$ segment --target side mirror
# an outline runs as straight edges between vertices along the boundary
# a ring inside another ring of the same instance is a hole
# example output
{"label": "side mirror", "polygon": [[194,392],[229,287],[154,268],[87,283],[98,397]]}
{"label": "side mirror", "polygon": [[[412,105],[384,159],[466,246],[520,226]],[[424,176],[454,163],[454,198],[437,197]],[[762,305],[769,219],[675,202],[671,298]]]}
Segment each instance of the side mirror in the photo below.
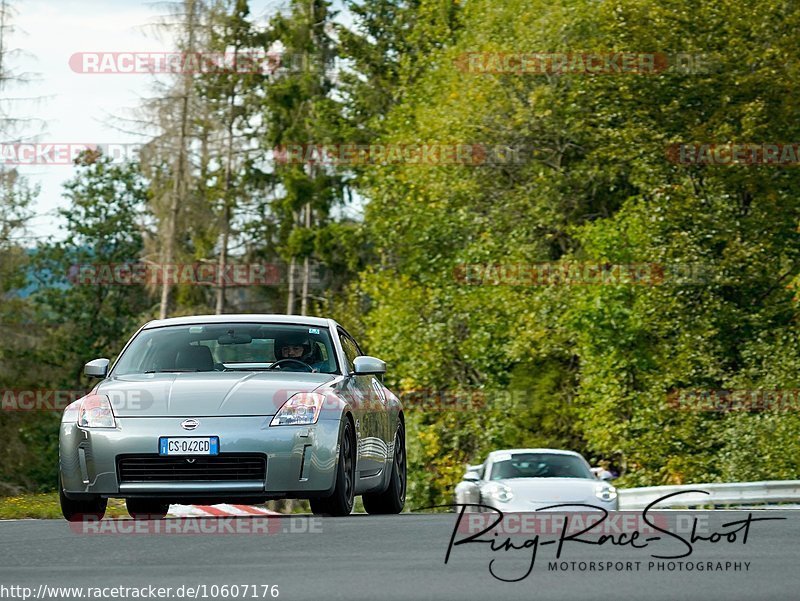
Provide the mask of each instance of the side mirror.
{"label": "side mirror", "polygon": [[107,376],[110,360],[105,358],[99,358],[86,363],[84,369],[84,374],[87,376],[97,378],[104,378]]}
{"label": "side mirror", "polygon": [[359,356],[354,359],[354,373],[357,375],[383,375],[386,371],[386,363],[377,358],[369,356]]}
{"label": "side mirror", "polygon": [[467,471],[464,475],[462,479],[462,480],[472,482],[476,482],[480,481],[481,478],[478,472],[472,471]]}

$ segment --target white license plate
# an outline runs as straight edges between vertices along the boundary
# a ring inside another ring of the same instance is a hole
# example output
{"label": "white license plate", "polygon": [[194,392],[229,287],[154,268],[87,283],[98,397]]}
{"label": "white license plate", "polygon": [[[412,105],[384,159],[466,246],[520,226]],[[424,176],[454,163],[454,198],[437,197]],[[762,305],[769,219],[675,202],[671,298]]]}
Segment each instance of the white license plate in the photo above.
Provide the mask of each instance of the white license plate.
{"label": "white license plate", "polygon": [[159,455],[163,456],[168,455],[219,455],[219,437],[159,437]]}

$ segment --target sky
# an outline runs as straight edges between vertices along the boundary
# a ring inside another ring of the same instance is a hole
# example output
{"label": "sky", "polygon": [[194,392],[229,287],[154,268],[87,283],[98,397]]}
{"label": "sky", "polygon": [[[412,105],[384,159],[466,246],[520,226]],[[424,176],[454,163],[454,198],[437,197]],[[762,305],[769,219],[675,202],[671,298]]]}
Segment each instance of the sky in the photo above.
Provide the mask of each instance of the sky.
{"label": "sky", "polygon": [[[0,140],[5,143],[17,140],[64,144],[136,144],[144,140],[141,136],[120,130],[121,118],[129,116],[142,99],[152,94],[153,77],[147,74],[91,74],[74,72],[70,65],[70,57],[80,52],[162,52],[174,50],[169,39],[159,38],[150,26],[165,10],[164,3],[141,0],[11,0],[15,13],[12,18],[13,30],[6,46],[17,51],[11,58],[9,65],[13,71],[29,73],[30,82],[6,89],[7,103],[15,116],[37,120],[17,133],[14,140]],[[29,224],[30,240],[65,236],[58,226],[57,208],[65,205],[62,185],[75,171],[70,164],[46,165],[23,165],[20,170],[32,184],[40,186],[40,192],[34,207],[35,216]],[[286,5],[286,0],[251,0],[251,12],[259,22],[265,21],[276,9]]]}

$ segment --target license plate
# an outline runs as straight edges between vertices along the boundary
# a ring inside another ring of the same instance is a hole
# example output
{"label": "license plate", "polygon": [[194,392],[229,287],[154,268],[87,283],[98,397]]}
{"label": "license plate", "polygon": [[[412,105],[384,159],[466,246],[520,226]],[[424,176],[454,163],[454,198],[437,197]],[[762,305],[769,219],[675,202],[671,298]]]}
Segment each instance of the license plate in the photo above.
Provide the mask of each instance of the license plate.
{"label": "license plate", "polygon": [[159,455],[163,456],[168,455],[219,455],[219,437],[159,437]]}

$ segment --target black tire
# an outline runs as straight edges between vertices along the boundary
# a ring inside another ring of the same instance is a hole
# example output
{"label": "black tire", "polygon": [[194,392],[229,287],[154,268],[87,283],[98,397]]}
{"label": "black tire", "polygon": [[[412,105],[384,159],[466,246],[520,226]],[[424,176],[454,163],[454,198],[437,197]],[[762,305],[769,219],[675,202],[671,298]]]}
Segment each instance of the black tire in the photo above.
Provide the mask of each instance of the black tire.
{"label": "black tire", "polygon": [[74,522],[80,522],[94,520],[100,520],[104,517],[107,506],[107,499],[99,497],[94,498],[77,500],[68,498],[64,492],[59,474],[58,482],[59,498],[62,514],[67,521]]}
{"label": "black tire", "polygon": [[383,493],[375,494],[364,494],[362,498],[365,510],[370,514],[397,514],[402,512],[405,503],[407,474],[407,460],[405,446],[405,437],[404,426],[401,421],[396,434],[394,448],[394,455],[389,485]]}
{"label": "black tire", "polygon": [[164,519],[168,512],[169,508],[169,503],[153,499],[148,499],[128,498],[126,501],[126,507],[130,516],[136,520],[157,520]]}
{"label": "black tire", "polygon": [[342,432],[337,469],[336,481],[333,494],[325,498],[310,499],[311,510],[315,515],[346,516],[352,512],[354,501],[354,496],[356,464],[356,449],[353,428],[349,420],[346,420]]}

